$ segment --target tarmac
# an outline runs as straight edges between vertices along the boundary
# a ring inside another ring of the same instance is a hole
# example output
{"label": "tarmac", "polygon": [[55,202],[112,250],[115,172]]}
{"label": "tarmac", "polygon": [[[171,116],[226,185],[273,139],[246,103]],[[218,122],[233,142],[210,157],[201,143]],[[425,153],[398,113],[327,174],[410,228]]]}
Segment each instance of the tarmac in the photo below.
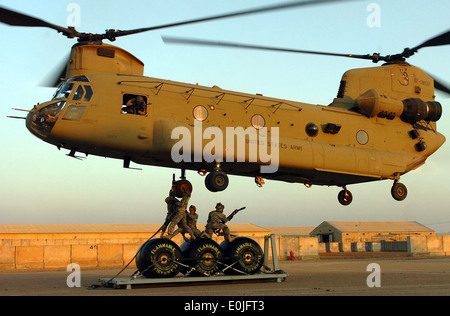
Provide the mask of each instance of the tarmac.
{"label": "tarmac", "polygon": [[[240,297],[258,297],[261,302],[272,297],[317,296],[450,296],[450,257],[435,257],[413,258],[398,254],[391,256],[369,257],[358,257],[326,256],[319,260],[309,261],[279,261],[280,268],[289,275],[283,282],[266,281],[209,282],[167,285],[133,287],[129,289],[118,289],[110,287],[97,286],[91,287],[91,285],[100,285],[99,279],[115,276],[121,269],[80,269],[80,286],[67,280],[76,280],[70,276],[72,271],[0,271],[0,296],[159,296],[181,297],[184,303],[188,299],[198,300],[207,297],[235,298]],[[136,269],[132,267],[121,272],[120,277],[130,277]]]}

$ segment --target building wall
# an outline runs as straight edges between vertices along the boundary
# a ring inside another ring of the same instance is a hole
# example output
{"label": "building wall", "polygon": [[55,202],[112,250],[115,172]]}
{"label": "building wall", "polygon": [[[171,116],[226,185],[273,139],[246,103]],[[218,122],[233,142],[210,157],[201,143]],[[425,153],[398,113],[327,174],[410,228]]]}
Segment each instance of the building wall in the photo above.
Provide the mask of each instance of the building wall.
{"label": "building wall", "polygon": [[[139,248],[155,232],[119,232],[81,233],[76,233],[4,233],[0,233],[0,270],[46,269],[65,268],[71,263],[75,263],[83,267],[116,267],[125,265],[132,260]],[[317,238],[302,238],[298,236],[276,236],[277,254],[281,260],[289,258],[291,250],[297,259],[318,259],[318,245]],[[241,224],[229,224],[233,235],[251,237],[264,249],[265,236],[271,235],[269,231],[253,225]],[[172,239],[180,246],[184,241],[181,234]],[[225,238],[214,235],[214,239],[220,244]]]}
{"label": "building wall", "polygon": [[[413,227],[419,226],[418,231],[411,230],[395,231],[396,230],[391,231],[383,230],[383,228],[389,227],[394,228],[389,224],[397,222],[334,222],[336,226],[329,222],[325,221],[315,228],[310,234],[311,237],[317,237],[320,242],[377,242],[382,240],[401,241],[406,241],[409,236],[425,236],[429,237],[436,236],[435,232],[430,230],[423,230],[422,232],[419,224],[415,225],[415,222],[405,222],[405,224],[396,224],[397,229],[401,226],[407,227],[409,229]],[[369,229],[364,229],[364,226],[370,226]]]}
{"label": "building wall", "polygon": [[342,237],[341,232],[327,222],[324,222],[315,229],[310,233],[311,238],[312,237],[317,237],[319,240],[319,242],[340,242]]}
{"label": "building wall", "polygon": [[345,232],[343,233],[336,234],[339,242],[370,242],[374,241],[375,242],[383,240],[398,241],[406,241],[409,236],[435,236],[435,232],[387,232],[389,233],[383,232]]}

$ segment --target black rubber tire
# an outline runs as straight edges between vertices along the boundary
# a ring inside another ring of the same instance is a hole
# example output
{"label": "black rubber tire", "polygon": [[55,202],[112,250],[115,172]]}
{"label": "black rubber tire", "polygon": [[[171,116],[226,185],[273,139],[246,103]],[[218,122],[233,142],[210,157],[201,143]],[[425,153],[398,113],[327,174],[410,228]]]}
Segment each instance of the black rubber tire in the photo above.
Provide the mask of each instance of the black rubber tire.
{"label": "black rubber tire", "polygon": [[[264,256],[262,249],[256,241],[246,237],[237,237],[231,242],[226,240],[219,245],[223,248],[224,263],[234,268],[247,274],[254,274],[260,271],[263,264]],[[225,268],[223,273],[230,275],[240,275],[241,273],[230,268]]]}
{"label": "black rubber tire", "polygon": [[338,195],[338,201],[344,206],[346,206],[352,203],[353,197],[350,191],[346,190],[341,190]]}
{"label": "black rubber tire", "polygon": [[407,196],[407,189],[405,185],[401,183],[398,182],[394,184],[391,189],[391,194],[394,199],[398,201],[403,201]]}
{"label": "black rubber tire", "polygon": [[210,183],[211,182],[210,178],[211,180],[211,173],[208,173],[205,178],[205,185],[207,189],[211,192],[218,192],[216,191],[215,191],[213,187],[212,187]]}
{"label": "black rubber tire", "polygon": [[175,182],[175,186],[176,192],[175,190],[176,197],[181,198],[183,197],[183,193],[187,191],[191,194],[193,190],[193,187],[190,181],[186,180],[179,180]]}
{"label": "black rubber tire", "polygon": [[181,251],[178,245],[172,241],[164,238],[156,238],[148,241],[141,246],[136,257],[136,266],[141,274],[148,278],[168,278],[173,277],[179,273],[181,269],[181,265],[179,263],[182,259]]}
{"label": "black rubber tire", "polygon": [[206,176],[205,181],[205,185],[209,191],[213,192],[217,192],[224,191],[227,187],[229,183],[229,179],[226,173],[225,173],[221,171],[213,171]]}
{"label": "black rubber tire", "polygon": [[[190,240],[183,243],[180,247],[183,258],[183,263],[191,267],[195,267],[196,270],[191,271],[188,276],[200,276],[213,275],[218,272],[221,266],[219,263],[222,259],[223,252],[221,246],[213,240],[208,238],[198,238],[195,240]],[[188,273],[192,269],[185,267],[183,267],[181,272],[184,274]]]}

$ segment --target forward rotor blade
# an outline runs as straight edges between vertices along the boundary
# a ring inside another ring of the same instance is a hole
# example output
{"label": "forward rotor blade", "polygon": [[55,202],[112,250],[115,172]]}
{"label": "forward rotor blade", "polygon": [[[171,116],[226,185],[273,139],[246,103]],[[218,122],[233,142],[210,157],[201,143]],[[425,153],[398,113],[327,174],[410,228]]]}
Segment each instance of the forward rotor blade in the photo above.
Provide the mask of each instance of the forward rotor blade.
{"label": "forward rotor blade", "polygon": [[57,87],[61,81],[61,79],[65,79],[66,75],[67,64],[69,60],[70,56],[71,55],[68,55],[58,63],[43,79],[39,84],[39,86],[46,87]]}
{"label": "forward rotor blade", "polygon": [[363,55],[345,54],[315,51],[303,50],[284,48],[254,45],[243,44],[230,42],[214,41],[192,39],[171,37],[163,36],[162,38],[165,44],[178,44],[189,45],[206,46],[225,47],[245,49],[261,50],[270,51],[286,52],[293,53],[301,53],[310,54],[331,56],[344,57],[373,60],[375,56],[369,55]]}
{"label": "forward rotor blade", "polygon": [[70,29],[49,23],[43,20],[27,15],[1,7],[0,8],[0,22],[10,25],[15,26],[40,27],[46,27],[57,30],[65,35],[74,35],[77,33],[74,29]]}
{"label": "forward rotor blade", "polygon": [[298,1],[285,3],[246,10],[233,12],[225,14],[218,15],[190,20],[166,24],[146,28],[134,29],[135,30],[116,31],[116,37],[139,33],[154,30],[178,26],[221,19],[254,14],[285,9],[297,7],[302,7],[311,6],[329,3],[336,3],[350,1],[356,1],[354,0],[309,0],[305,1]]}

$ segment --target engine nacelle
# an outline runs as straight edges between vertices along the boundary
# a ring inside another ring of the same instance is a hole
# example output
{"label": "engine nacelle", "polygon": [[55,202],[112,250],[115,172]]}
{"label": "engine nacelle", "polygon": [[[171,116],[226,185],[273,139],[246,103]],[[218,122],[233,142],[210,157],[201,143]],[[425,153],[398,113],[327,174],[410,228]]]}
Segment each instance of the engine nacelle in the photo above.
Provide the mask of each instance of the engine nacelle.
{"label": "engine nacelle", "polygon": [[405,122],[413,124],[421,120],[437,122],[439,120],[442,114],[442,105],[438,102],[426,102],[420,99],[415,98],[411,98],[403,100],[404,110],[400,118]]}
{"label": "engine nacelle", "polygon": [[409,98],[402,101],[397,100],[384,95],[380,95],[377,90],[371,89],[366,92],[356,99],[357,106],[369,117],[377,116],[381,118],[393,119],[398,116],[402,121],[413,124],[421,120],[437,122],[439,120],[442,114],[442,105],[438,102],[426,102],[417,98]]}
{"label": "engine nacelle", "polygon": [[378,91],[374,89],[370,89],[356,99],[356,103],[361,110],[369,117],[377,116],[381,118],[393,119],[397,117],[401,116],[404,110],[404,106],[402,101],[396,100],[384,95],[380,95]]}

